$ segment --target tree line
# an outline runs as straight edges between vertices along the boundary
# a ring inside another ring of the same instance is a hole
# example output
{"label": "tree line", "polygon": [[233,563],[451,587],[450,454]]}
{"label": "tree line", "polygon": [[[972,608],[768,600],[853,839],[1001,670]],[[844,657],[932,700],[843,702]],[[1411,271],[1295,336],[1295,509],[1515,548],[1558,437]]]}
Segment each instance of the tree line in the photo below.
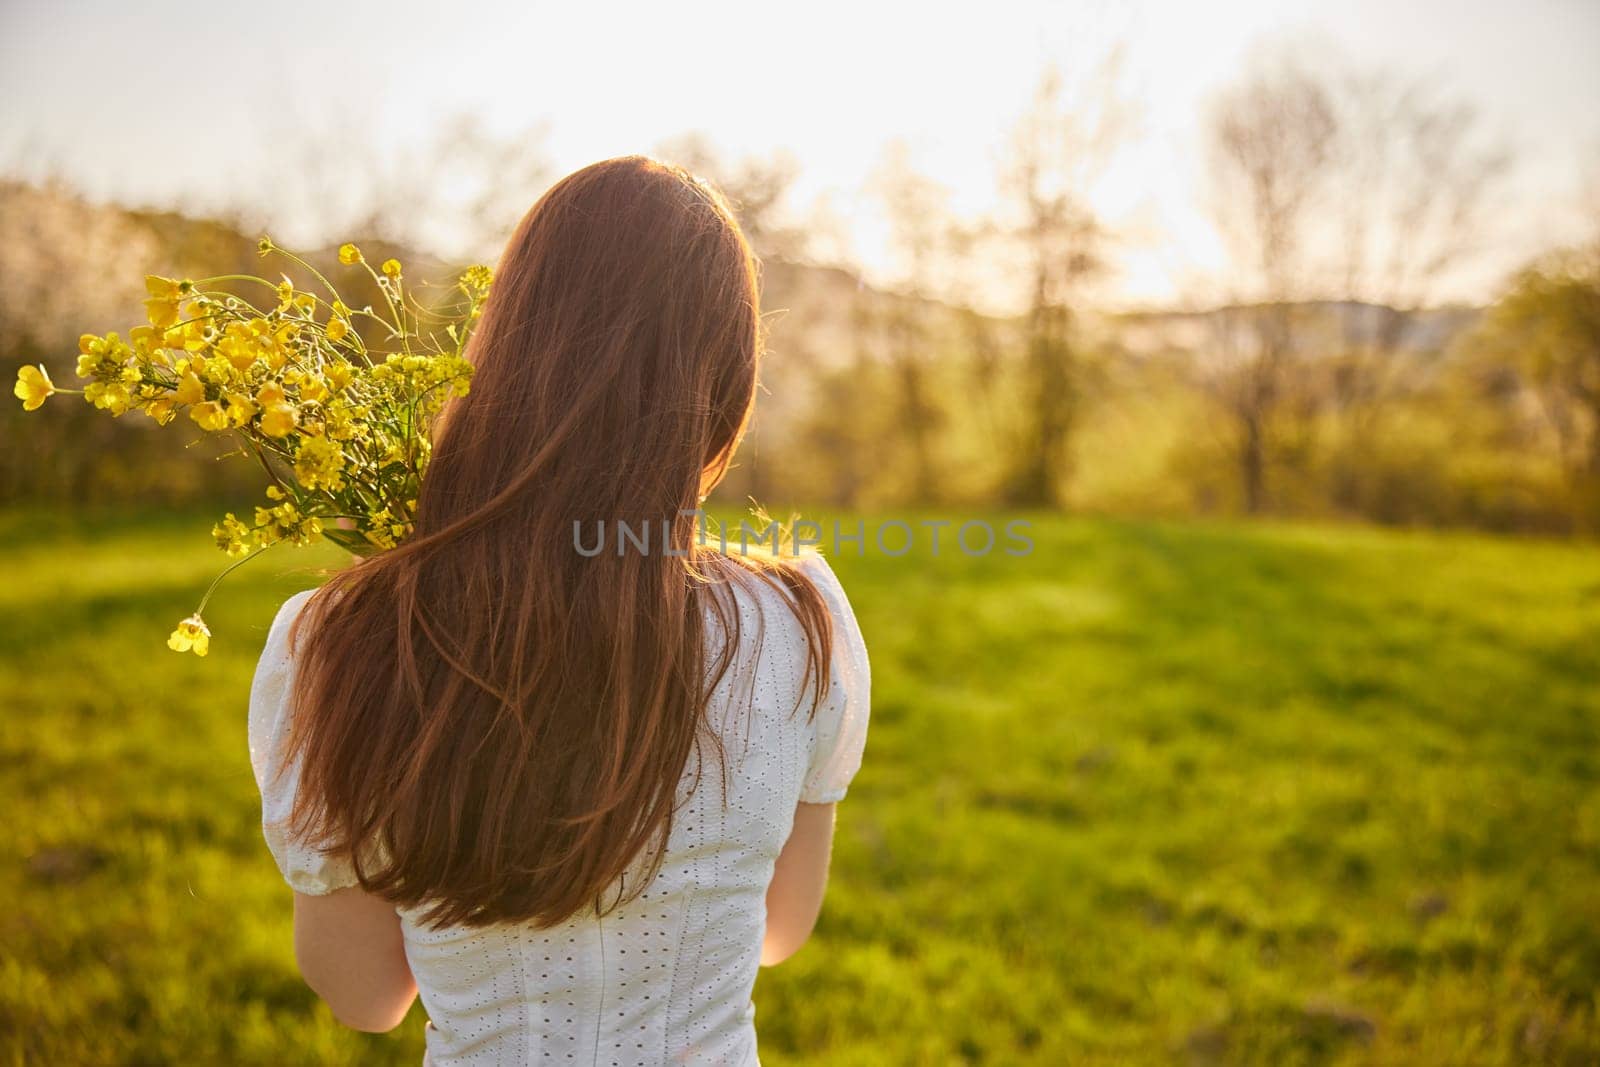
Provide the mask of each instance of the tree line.
{"label": "tree line", "polygon": [[[1338,64],[1307,64],[1285,54],[1269,57],[1206,105],[1203,122],[1205,198],[1228,262],[1177,307],[1157,312],[1107,313],[1103,299],[1126,237],[1096,209],[1095,189],[1139,125],[1114,57],[1074,79],[1050,70],[1010,126],[996,174],[997,208],[983,217],[958,216],[937,177],[919,171],[905,146],[891,142],[865,187],[885,223],[891,267],[874,275],[823,251],[839,228],[792,205],[798,163],[788,158],[725,160],[705,138],[687,135],[656,150],[721,184],[763,257],[769,337],[768,394],[728,492],[768,500],[854,508],[955,503],[1015,508],[1356,515],[1370,519],[1593,533],[1600,525],[1600,227],[1522,269],[1488,307],[1450,307],[1440,297],[1453,272],[1480,251],[1502,210],[1510,159],[1473,111],[1419,83]],[[7,371],[37,361],[68,377],[77,332],[126,327],[144,272],[215,274],[252,266],[256,218],[209,219],[90,206],[62,185],[10,181],[0,187],[0,357]],[[291,173],[330,244],[348,236],[426,264],[442,220],[457,244],[435,259],[441,276],[467,249],[491,251],[552,172],[536,134],[504,140],[465,120],[446,127],[396,178],[370,153],[372,173],[335,171],[312,145]],[[0,420],[0,491],[5,499],[179,498],[237,491],[227,467],[135,424],[57,413],[25,422],[10,408]],[[1013,299],[999,312],[972,297],[1000,280]]]}

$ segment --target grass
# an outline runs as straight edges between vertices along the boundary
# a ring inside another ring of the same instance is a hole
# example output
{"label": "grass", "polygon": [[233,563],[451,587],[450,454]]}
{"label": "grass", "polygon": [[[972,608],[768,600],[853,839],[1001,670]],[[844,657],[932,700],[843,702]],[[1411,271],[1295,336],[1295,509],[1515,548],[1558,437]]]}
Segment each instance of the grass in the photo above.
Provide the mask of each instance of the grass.
{"label": "grass", "polygon": [[[841,812],[832,889],[815,941],[790,963],[762,975],[755,992],[764,1063],[1583,1064],[1600,1058],[1600,551],[1581,545],[1307,525],[1193,525],[1038,518],[1032,557],[837,558],[873,654],[876,702],[867,762]],[[391,1036],[345,1033],[298,980],[291,957],[289,899],[260,840],[243,722],[248,676],[276,603],[338,557],[307,552],[239,571],[207,612],[217,638],[206,661],[167,653],[161,641],[220,563],[195,516],[63,520],[0,516],[0,687],[0,801],[9,817],[0,844],[0,1049],[20,1063],[418,1063],[422,1011]]]}

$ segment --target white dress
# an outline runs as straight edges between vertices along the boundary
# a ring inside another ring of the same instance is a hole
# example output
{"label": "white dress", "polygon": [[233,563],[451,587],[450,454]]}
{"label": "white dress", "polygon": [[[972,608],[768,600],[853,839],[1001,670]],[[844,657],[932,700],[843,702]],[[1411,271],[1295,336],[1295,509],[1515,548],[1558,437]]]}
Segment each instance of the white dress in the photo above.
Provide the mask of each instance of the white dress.
{"label": "white dress", "polygon": [[[825,803],[841,800],[861,761],[869,713],[869,665],[859,629],[837,577],[819,556],[801,562],[831,608],[835,632],[831,689],[812,719],[802,686],[806,647],[801,629],[778,592],[758,582],[737,589],[744,641],[709,707],[729,760],[727,797],[713,763],[691,795],[687,771],[662,868],[643,895],[600,918],[585,914],[548,929],[525,924],[431,930],[400,909],[406,953],[428,1015],[427,1060],[436,1067],[460,1064],[743,1065],[758,1063],[752,995],[764,930],[766,890],[798,802]],[[350,867],[290,841],[285,833],[297,776],[295,768],[275,774],[292,710],[287,699],[293,668],[287,633],[310,590],[289,598],[273,623],[253,682],[248,738],[255,775],[262,790],[264,835],[286,881],[301,894],[324,894],[356,883]]]}

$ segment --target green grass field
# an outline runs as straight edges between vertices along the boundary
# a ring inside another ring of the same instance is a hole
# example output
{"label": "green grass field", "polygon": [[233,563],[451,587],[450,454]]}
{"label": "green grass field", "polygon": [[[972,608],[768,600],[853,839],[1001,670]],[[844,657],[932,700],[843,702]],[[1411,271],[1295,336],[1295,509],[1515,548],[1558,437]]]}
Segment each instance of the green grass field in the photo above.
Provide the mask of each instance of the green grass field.
{"label": "green grass field", "polygon": [[[1319,526],[1200,525],[1039,519],[1031,558],[838,558],[873,654],[876,708],[866,764],[842,810],[832,889],[815,941],[755,990],[765,1063],[1589,1064],[1600,1056],[1600,549],[1576,545]],[[81,521],[0,517],[1,800],[7,826],[0,838],[0,1038],[8,1063],[412,1063],[421,1060],[421,1009],[393,1036],[345,1033],[299,981],[291,958],[289,899],[262,844],[245,740],[247,680],[277,602],[337,556],[287,551],[235,574],[208,611],[215,644],[208,660],[168,653],[162,641],[224,560],[208,543],[209,516]]]}

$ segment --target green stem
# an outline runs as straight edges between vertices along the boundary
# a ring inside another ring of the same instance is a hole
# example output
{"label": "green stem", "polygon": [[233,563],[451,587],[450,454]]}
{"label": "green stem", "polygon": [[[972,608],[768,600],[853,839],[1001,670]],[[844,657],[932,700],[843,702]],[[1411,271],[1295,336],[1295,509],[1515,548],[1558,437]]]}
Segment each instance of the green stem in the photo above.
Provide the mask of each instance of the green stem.
{"label": "green stem", "polygon": [[202,617],[210,598],[222,580],[234,570],[257,557],[277,543],[277,541],[267,545],[262,546],[253,552],[231,564],[218,574],[204,594],[194,614]]}
{"label": "green stem", "polygon": [[278,247],[274,246],[273,251],[300,265],[312,273],[312,275],[328,289],[335,299],[339,299],[339,293],[329,280],[316,268],[298,255]]}
{"label": "green stem", "polygon": [[[382,275],[363,257],[360,262],[374,281],[394,317],[393,329],[402,346],[402,351],[407,355],[411,354],[409,344],[408,332],[405,327],[402,310],[404,298],[398,284],[391,281],[386,283],[386,276]],[[390,291],[389,285],[394,284],[396,292],[401,292],[400,305],[396,303],[395,294]]]}
{"label": "green stem", "polygon": [[277,289],[277,284],[259,276],[239,274],[224,274],[195,280],[193,284],[198,292],[199,286],[217,282],[234,281],[247,281],[259,283],[273,289]]}

